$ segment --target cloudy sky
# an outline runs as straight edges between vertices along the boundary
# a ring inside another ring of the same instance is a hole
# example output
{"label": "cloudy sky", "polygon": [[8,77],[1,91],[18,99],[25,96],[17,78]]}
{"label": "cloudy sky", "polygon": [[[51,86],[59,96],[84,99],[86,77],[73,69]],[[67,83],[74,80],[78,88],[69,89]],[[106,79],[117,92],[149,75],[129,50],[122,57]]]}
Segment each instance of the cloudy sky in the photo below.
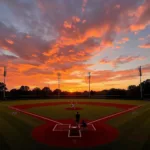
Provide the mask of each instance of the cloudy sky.
{"label": "cloudy sky", "polygon": [[150,0],[0,0],[0,81],[3,81],[3,65],[7,66],[7,85],[8,89],[17,88],[23,85],[27,85],[33,88],[37,86],[41,88],[45,86],[50,86],[51,90],[57,88],[57,73],[61,73],[61,90],[76,91],[88,90],[88,72],[91,72],[91,88],[94,90],[99,90],[113,88],[126,88],[130,85],[139,83],[138,68],[141,64],[143,71],[143,80],[150,78]]}

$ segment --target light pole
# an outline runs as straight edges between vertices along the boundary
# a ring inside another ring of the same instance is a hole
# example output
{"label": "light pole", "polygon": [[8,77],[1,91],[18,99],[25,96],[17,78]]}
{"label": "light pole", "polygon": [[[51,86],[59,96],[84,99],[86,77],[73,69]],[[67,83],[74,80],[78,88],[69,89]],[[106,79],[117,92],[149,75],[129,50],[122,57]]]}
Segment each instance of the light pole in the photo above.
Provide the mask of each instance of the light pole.
{"label": "light pole", "polygon": [[[5,81],[6,73],[6,66],[4,66],[4,85],[5,85]],[[4,87],[3,92],[3,97],[5,101],[5,86]]]}
{"label": "light pole", "polygon": [[60,80],[61,74],[59,73],[57,74],[58,78],[58,99],[60,96]]}
{"label": "light pole", "polygon": [[91,95],[90,94],[91,94],[90,89],[90,84],[91,74],[92,73],[88,72],[89,81],[89,99]]}

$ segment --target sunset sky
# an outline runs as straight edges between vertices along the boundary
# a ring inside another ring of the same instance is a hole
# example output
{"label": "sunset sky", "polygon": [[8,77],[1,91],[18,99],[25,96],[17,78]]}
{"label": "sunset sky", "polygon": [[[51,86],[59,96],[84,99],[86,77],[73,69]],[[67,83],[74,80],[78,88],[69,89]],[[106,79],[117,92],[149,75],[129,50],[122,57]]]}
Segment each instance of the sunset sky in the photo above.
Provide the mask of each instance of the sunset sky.
{"label": "sunset sky", "polygon": [[49,86],[53,91],[57,86],[57,72],[61,73],[61,90],[78,91],[88,90],[88,72],[91,72],[91,90],[98,90],[114,88],[126,88],[132,84],[139,85],[138,67],[142,65],[143,74],[142,79],[144,80],[150,78],[150,0],[0,0],[0,82],[3,82],[3,66],[7,66],[7,72],[6,83],[9,90],[13,88],[18,88],[22,85],[28,85],[32,88],[37,87],[43,88],[45,86]]}

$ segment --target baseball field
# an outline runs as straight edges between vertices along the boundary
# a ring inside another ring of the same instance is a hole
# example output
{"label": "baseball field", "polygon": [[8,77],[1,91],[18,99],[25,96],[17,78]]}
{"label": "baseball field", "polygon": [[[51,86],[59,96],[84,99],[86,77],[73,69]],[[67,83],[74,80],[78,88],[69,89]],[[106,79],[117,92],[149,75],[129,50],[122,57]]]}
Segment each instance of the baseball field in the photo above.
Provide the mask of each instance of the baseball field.
{"label": "baseball field", "polygon": [[[56,99],[44,100],[29,100],[7,101],[0,101],[0,150],[46,150],[53,149],[70,150],[74,149],[107,150],[145,150],[150,149],[150,102],[142,100],[112,100],[76,99],[64,99],[60,100]],[[87,128],[85,129],[80,128],[76,129],[76,132],[72,132],[76,126],[75,121],[75,116],[78,111],[81,116],[80,121],[84,120],[87,124]],[[75,104],[73,108],[71,104]]]}

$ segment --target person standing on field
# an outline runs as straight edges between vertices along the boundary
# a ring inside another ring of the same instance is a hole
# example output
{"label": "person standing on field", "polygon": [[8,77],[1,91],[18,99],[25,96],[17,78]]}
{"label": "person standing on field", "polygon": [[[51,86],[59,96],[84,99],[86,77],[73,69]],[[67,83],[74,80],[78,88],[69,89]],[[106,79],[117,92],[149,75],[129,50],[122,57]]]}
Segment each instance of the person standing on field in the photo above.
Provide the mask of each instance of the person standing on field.
{"label": "person standing on field", "polygon": [[76,114],[76,124],[79,125],[80,119],[80,115],[78,111]]}

